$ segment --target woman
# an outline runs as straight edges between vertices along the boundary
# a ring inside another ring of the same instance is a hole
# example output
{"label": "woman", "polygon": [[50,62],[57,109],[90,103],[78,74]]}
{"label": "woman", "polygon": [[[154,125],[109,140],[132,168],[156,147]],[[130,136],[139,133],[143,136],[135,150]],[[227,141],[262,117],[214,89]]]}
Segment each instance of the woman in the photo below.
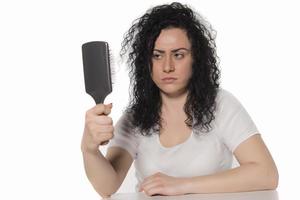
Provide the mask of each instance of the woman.
{"label": "woman", "polygon": [[[117,191],[124,179],[131,165],[135,161],[137,184],[136,191],[142,191],[149,195],[178,195],[194,193],[238,192],[255,190],[276,189],[278,182],[278,174],[276,166],[255,125],[248,113],[237,99],[229,92],[219,87],[219,72],[214,40],[208,24],[190,8],[179,3],[154,7],[134,23],[127,33],[123,42],[122,55],[129,51],[128,61],[131,71],[132,98],[129,105],[114,128],[111,118],[107,116],[111,112],[112,105],[98,105],[87,111],[85,127],[82,143],[82,149],[87,176],[97,192],[104,197],[109,196]],[[107,155],[103,156],[98,148],[100,144],[106,144],[110,139]],[[232,162],[234,155],[238,161],[240,166],[232,168]]]}

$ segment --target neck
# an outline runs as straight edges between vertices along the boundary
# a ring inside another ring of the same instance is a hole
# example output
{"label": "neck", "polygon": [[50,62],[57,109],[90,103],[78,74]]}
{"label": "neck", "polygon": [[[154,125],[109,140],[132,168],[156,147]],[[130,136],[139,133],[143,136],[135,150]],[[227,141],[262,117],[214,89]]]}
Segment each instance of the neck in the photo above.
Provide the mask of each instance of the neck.
{"label": "neck", "polygon": [[163,113],[176,113],[178,114],[182,112],[184,107],[184,105],[186,102],[188,92],[186,92],[176,96],[170,96],[164,93],[161,93],[162,104],[162,108],[161,108]]}

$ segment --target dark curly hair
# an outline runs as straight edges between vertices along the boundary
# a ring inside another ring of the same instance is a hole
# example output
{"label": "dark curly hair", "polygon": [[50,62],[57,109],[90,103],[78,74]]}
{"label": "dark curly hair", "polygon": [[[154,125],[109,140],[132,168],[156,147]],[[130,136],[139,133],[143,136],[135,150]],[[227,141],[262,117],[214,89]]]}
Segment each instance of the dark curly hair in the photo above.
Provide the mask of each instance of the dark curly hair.
{"label": "dark curly hair", "polygon": [[153,51],[155,42],[162,29],[171,28],[180,28],[186,31],[188,38],[191,43],[193,63],[192,66],[192,75],[187,86],[188,92],[187,100],[184,106],[184,110],[187,116],[185,121],[186,125],[190,127],[197,126],[202,131],[208,132],[211,128],[210,123],[215,119],[214,112],[216,108],[215,98],[216,98],[219,86],[220,71],[218,68],[218,58],[216,54],[215,37],[215,33],[210,24],[199,15],[186,5],[175,2],[174,3],[157,6],[150,9],[141,17],[135,20],[133,24],[124,37],[120,54],[123,58],[128,52],[127,63],[129,65],[130,87],[130,100],[125,112],[132,115],[132,125],[140,130],[142,135],[150,135],[150,129],[154,127],[157,131],[161,126],[161,107],[162,103],[159,89],[153,81],[151,77]]}

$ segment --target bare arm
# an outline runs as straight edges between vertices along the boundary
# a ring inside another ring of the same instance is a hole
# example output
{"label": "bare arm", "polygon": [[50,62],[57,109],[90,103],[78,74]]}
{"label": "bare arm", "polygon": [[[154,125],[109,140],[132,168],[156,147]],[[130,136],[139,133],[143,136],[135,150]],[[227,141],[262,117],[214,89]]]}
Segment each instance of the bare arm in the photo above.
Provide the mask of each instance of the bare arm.
{"label": "bare arm", "polygon": [[84,166],[86,174],[89,180],[96,191],[103,197],[107,197],[112,194],[117,190],[117,186],[119,183],[116,172],[109,161],[104,157],[100,151],[90,152],[86,152],[82,152],[83,156]]}
{"label": "bare arm", "polygon": [[107,154],[105,158],[100,151],[92,152],[87,152],[83,151],[83,156],[85,171],[88,178],[91,183],[96,191],[103,197],[108,197],[113,194],[118,190],[124,179],[133,161],[129,153],[121,148],[116,147],[108,148]]}
{"label": "bare arm", "polygon": [[116,192],[120,186],[123,181],[130,166],[133,161],[129,153],[125,150],[121,148],[115,147],[109,148],[107,154],[106,159],[102,154],[99,149],[99,145],[106,144],[113,136],[113,131],[114,131],[112,119],[107,116],[111,110],[111,104],[110,106],[99,104],[87,111],[86,115],[84,132],[82,138],[81,147],[86,175],[96,191],[103,197],[107,197]]}
{"label": "bare arm", "polygon": [[238,146],[234,153],[240,165],[239,167],[222,172],[211,175],[188,178],[183,179],[185,193],[207,193],[230,192],[238,192],[260,190],[277,189],[279,175],[275,164],[270,153],[267,148],[262,139],[260,135],[254,135],[248,139]]}

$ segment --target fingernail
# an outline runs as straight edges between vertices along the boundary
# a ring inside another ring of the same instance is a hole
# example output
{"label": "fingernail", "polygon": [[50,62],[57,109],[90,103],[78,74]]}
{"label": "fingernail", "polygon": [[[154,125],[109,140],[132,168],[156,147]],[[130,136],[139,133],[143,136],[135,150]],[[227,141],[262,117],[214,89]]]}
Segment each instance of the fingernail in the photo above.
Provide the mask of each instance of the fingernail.
{"label": "fingernail", "polygon": [[110,108],[112,108],[112,103],[108,103],[110,104],[106,104],[104,105]]}

